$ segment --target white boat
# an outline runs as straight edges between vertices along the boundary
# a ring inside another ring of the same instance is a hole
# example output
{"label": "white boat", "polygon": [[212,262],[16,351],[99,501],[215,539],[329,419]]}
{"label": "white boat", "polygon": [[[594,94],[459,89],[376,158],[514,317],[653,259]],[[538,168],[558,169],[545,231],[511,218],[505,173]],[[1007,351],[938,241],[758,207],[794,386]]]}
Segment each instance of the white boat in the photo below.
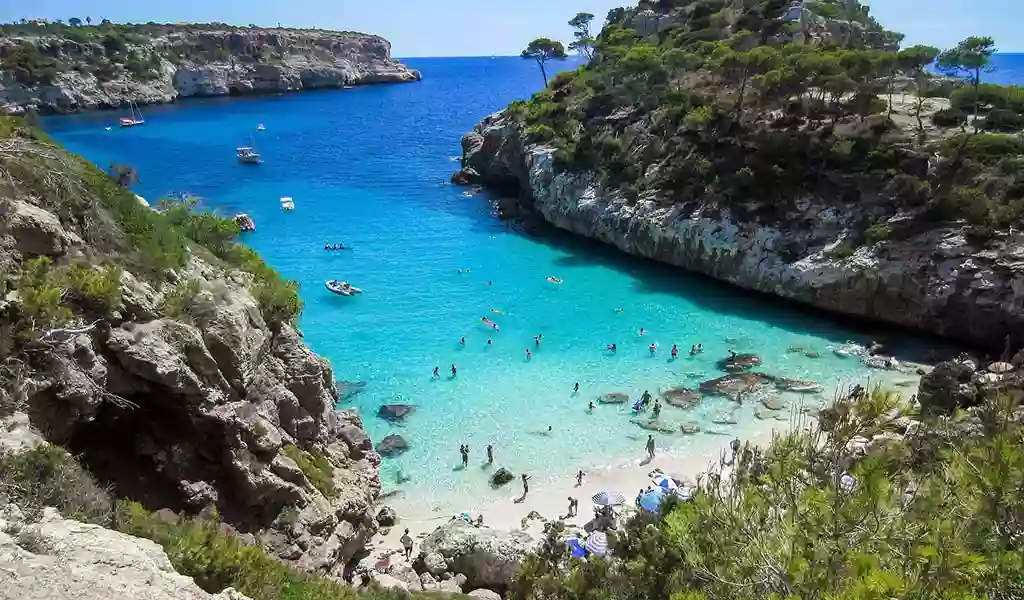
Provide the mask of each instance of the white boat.
{"label": "white boat", "polygon": [[324,283],[326,288],[333,293],[345,296],[350,296],[363,293],[361,289],[350,285],[347,281],[328,280]]}
{"label": "white boat", "polygon": [[251,217],[245,213],[239,213],[234,216],[233,220],[239,227],[241,231],[246,232],[255,231],[255,224]]}
{"label": "white boat", "polygon": [[280,202],[282,210],[289,211],[294,210],[295,206],[293,199],[290,197],[281,197]]}
{"label": "white boat", "polygon": [[240,147],[236,149],[236,154],[239,162],[243,164],[260,164],[262,161],[259,154],[251,147]]}
{"label": "white boat", "polygon": [[265,129],[265,127],[263,123],[259,123],[256,129],[259,131],[264,131]]}
{"label": "white boat", "polygon": [[137,126],[145,124],[145,120],[140,109],[138,107],[135,102],[130,100],[129,103],[129,107],[131,112],[131,116],[121,117],[119,120],[119,126],[123,128]]}

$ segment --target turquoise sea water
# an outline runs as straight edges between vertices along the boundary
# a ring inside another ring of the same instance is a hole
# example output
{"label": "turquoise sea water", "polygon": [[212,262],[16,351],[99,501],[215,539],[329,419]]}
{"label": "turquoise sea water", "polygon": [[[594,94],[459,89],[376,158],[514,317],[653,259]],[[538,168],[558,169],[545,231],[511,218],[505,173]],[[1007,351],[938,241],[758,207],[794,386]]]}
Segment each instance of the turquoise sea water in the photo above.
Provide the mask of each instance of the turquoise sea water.
{"label": "turquoise sea water", "polygon": [[[802,307],[774,302],[556,232],[527,236],[494,218],[486,196],[465,197],[464,190],[444,183],[456,167],[460,136],[482,117],[535,90],[541,82],[533,65],[520,59],[410,59],[425,76],[420,83],[236,100],[197,101],[146,110],[147,125],[136,129],[104,131],[118,116],[110,113],[47,120],[48,131],[71,149],[102,165],[118,160],[138,167],[141,180],[135,191],[152,201],[170,192],[191,192],[225,215],[244,210],[256,220],[258,230],[243,238],[286,276],[300,282],[305,308],[300,325],[311,347],[332,360],[338,380],[366,381],[365,390],[345,403],[361,410],[374,441],[394,432],[407,437],[413,449],[383,465],[385,486],[393,486],[399,468],[412,477],[419,494],[440,498],[482,489],[486,472],[476,468],[488,443],[495,445],[498,464],[540,475],[566,473],[580,467],[604,464],[641,452],[647,433],[632,425],[626,407],[600,406],[590,415],[586,403],[602,392],[621,391],[635,395],[720,376],[713,363],[730,349],[763,355],[764,371],[834,385],[864,380],[867,372],[855,361],[834,356],[829,347],[851,339],[865,342],[871,337]],[[689,413],[666,405],[663,420],[708,422],[732,410],[731,402],[710,398]],[[388,424],[375,416],[381,403],[414,403],[418,408],[403,425]],[[234,149],[252,137],[266,162],[257,168],[236,163]],[[714,436],[663,435],[658,444],[682,451],[707,443]],[[366,292],[351,299],[329,294],[322,282],[345,278]],[[729,436],[754,423],[752,402],[739,411],[739,426],[714,426]],[[460,443],[471,446],[471,469],[458,472]],[[280,196],[293,196],[297,210],[285,214],[278,208]],[[323,252],[325,240],[354,246],[351,251]],[[822,353],[817,359],[786,351],[794,345]],[[500,323],[500,333],[479,324],[482,315]],[[701,342],[706,354],[690,358],[687,349]],[[683,351],[677,361],[668,358],[673,342]],[[893,335],[892,343],[909,347],[916,342]],[[563,286],[546,283],[549,274],[565,279]],[[613,341],[620,348],[613,356],[604,350]],[[581,394],[572,396],[573,382],[580,382]],[[448,375],[451,364],[458,364],[458,377]]]}

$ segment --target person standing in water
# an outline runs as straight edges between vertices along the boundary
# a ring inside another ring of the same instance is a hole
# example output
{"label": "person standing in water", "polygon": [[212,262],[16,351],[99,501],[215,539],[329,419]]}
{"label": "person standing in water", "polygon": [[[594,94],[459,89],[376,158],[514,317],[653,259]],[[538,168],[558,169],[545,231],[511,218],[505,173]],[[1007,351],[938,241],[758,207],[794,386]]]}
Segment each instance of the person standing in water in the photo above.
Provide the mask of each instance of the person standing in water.
{"label": "person standing in water", "polygon": [[652,412],[652,420],[656,420],[659,418],[661,410],[661,404],[659,401],[655,401]]}
{"label": "person standing in water", "polygon": [[531,478],[528,474],[522,473],[521,477],[523,488],[523,498],[525,498],[527,494],[529,489],[528,482]]}
{"label": "person standing in water", "polygon": [[653,343],[649,345],[649,350],[651,357],[655,354],[657,347],[658,346],[654,343]]}
{"label": "person standing in water", "polygon": [[655,456],[655,443],[653,435],[649,435],[646,445],[646,450],[649,456],[652,460]]}
{"label": "person standing in water", "polygon": [[646,332],[644,328],[641,327],[639,330],[639,336],[644,336]]}
{"label": "person standing in water", "polygon": [[588,413],[592,413],[595,407],[593,401],[590,401],[588,407]]}
{"label": "person standing in water", "polygon": [[494,459],[493,458],[493,446],[489,443],[486,448],[487,460],[487,464],[493,464]]}
{"label": "person standing in water", "polygon": [[460,339],[459,343],[464,346],[465,344],[465,338],[463,335]]}
{"label": "person standing in water", "polygon": [[468,465],[468,458],[469,450],[468,445],[461,445],[460,450],[462,461],[463,466],[465,469]]}
{"label": "person standing in water", "polygon": [[452,377],[455,377],[457,374],[457,368],[455,364],[453,363],[451,366],[451,373]]}
{"label": "person standing in water", "polygon": [[439,367],[435,366],[433,370],[433,372],[432,376],[435,378],[439,377]]}
{"label": "person standing in water", "polygon": [[528,361],[532,359],[532,353],[528,347],[525,352],[525,357]]}
{"label": "person standing in water", "polygon": [[672,348],[671,349],[671,357],[673,360],[677,358],[679,350],[676,344],[673,344]]}
{"label": "person standing in water", "polygon": [[579,382],[575,382],[574,388],[573,391],[574,394],[578,394],[579,392],[580,385]]}

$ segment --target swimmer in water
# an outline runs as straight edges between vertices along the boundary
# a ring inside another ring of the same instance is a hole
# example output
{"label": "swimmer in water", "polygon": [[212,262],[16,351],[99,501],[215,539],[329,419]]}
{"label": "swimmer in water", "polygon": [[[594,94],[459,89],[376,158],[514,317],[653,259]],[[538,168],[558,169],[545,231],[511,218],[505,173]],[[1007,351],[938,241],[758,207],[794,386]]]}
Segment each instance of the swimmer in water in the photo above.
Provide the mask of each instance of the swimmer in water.
{"label": "swimmer in water", "polygon": [[495,331],[500,331],[500,328],[498,324],[493,322],[492,321],[491,326]]}
{"label": "swimmer in water", "polygon": [[638,334],[640,335],[638,336],[643,336],[646,334],[646,330],[644,328],[640,328]]}
{"label": "swimmer in water", "polygon": [[574,386],[573,393],[575,394],[579,392],[579,386],[580,388],[579,382],[576,382]]}
{"label": "swimmer in water", "polygon": [[435,366],[435,367],[433,370],[433,375],[431,375],[435,378],[439,377],[439,367]]}
{"label": "swimmer in water", "polygon": [[676,344],[673,344],[672,348],[671,349],[671,357],[672,359],[676,359],[678,355],[678,348]]}
{"label": "swimmer in water", "polygon": [[495,314],[499,314],[503,315],[504,314],[503,311],[497,308],[492,308],[494,307],[490,308],[490,311]]}
{"label": "swimmer in water", "polygon": [[702,345],[703,344],[698,344],[697,347],[697,351],[698,353],[702,353],[704,351]]}
{"label": "swimmer in water", "polygon": [[461,345],[465,345],[465,338],[463,335],[460,339],[459,344]]}
{"label": "swimmer in water", "polygon": [[593,401],[590,401],[588,405],[588,412],[592,413],[595,407]]}
{"label": "swimmer in water", "polygon": [[613,343],[606,346],[606,350],[613,352],[617,351],[617,344]]}
{"label": "swimmer in water", "polygon": [[525,354],[526,360],[531,360],[532,358],[532,353],[528,347],[525,351]]}
{"label": "swimmer in water", "polygon": [[625,309],[623,308],[615,308],[614,311],[616,313],[620,313],[624,312]]}
{"label": "swimmer in water", "polygon": [[458,270],[458,274],[462,274],[463,272],[463,271],[460,267]]}
{"label": "swimmer in water", "polygon": [[657,345],[653,343],[649,345],[649,351],[651,355],[654,355],[656,351],[657,347]]}
{"label": "swimmer in water", "polygon": [[453,363],[451,366],[451,373],[453,377],[457,375],[457,368],[455,364]]}
{"label": "swimmer in water", "polygon": [[542,335],[538,335],[534,337],[535,345],[535,346],[539,346],[541,342],[542,338]]}
{"label": "swimmer in water", "polygon": [[325,243],[324,245],[324,249],[325,251],[329,251],[331,248],[329,243]]}
{"label": "swimmer in water", "polygon": [[489,279],[487,285],[490,286],[494,285],[492,284],[494,283],[490,280]]}
{"label": "swimmer in water", "polygon": [[695,345],[691,347],[690,354],[692,356],[697,354],[698,352],[697,346]]}
{"label": "swimmer in water", "polygon": [[488,345],[492,345],[492,339],[490,338],[488,338],[487,343]]}

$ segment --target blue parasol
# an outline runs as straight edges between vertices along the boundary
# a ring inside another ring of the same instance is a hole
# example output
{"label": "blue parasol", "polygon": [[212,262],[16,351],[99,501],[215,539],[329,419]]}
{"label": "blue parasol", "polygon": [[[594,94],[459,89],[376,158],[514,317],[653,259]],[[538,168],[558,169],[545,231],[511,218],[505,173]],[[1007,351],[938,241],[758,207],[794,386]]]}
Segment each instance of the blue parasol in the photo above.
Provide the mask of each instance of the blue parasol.
{"label": "blue parasol", "polygon": [[569,547],[570,551],[572,557],[585,557],[586,553],[584,546],[578,538],[571,538],[565,541]]}
{"label": "blue parasol", "polygon": [[666,497],[662,490],[659,488],[645,494],[642,498],[640,504],[645,511],[656,514],[659,512],[661,504],[663,503]]}

